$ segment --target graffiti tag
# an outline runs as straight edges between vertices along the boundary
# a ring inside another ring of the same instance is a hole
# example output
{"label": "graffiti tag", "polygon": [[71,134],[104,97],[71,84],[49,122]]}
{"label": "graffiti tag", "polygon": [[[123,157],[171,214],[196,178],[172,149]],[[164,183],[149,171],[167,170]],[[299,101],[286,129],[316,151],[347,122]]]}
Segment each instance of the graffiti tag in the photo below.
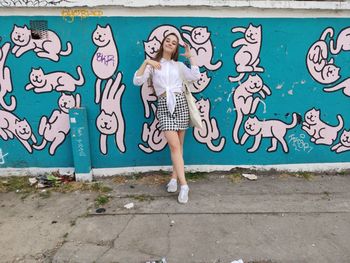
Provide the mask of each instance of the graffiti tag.
{"label": "graffiti tag", "polygon": [[5,158],[3,158],[9,154],[7,153],[3,154],[1,147],[0,150],[0,165],[5,164]]}
{"label": "graffiti tag", "polygon": [[[75,18],[76,17],[80,17],[81,20],[88,17],[99,17],[103,16],[103,11],[101,10],[80,9],[64,9],[61,11],[61,15],[63,18],[63,20],[68,22],[69,23],[73,23]],[[69,18],[70,20],[67,19]]]}
{"label": "graffiti tag", "polygon": [[115,63],[114,55],[105,55],[99,52],[96,55],[96,60],[99,62],[104,63],[107,67],[109,64],[109,62],[113,62],[112,63],[114,67]]}
{"label": "graffiti tag", "polygon": [[292,143],[292,145],[296,151],[300,151],[302,150],[305,152],[309,153],[312,151],[313,147],[312,147],[306,142],[304,142],[305,136],[304,134],[300,134],[298,138],[295,134],[291,134],[289,137],[289,143]]}

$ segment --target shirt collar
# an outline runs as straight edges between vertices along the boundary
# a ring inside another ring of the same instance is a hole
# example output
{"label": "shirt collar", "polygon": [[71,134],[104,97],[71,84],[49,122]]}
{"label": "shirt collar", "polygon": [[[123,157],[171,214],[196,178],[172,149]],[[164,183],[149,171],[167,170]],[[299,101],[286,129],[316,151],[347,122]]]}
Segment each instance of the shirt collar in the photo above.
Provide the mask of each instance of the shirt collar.
{"label": "shirt collar", "polygon": [[161,58],[160,62],[173,62],[172,58],[171,60],[166,60],[168,59]]}

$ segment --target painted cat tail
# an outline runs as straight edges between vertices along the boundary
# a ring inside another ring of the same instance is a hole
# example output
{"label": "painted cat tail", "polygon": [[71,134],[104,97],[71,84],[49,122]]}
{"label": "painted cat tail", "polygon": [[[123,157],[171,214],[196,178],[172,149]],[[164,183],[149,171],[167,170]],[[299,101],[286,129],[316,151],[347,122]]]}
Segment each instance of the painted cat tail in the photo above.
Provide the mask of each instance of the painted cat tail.
{"label": "painted cat tail", "polygon": [[71,54],[73,48],[72,47],[71,41],[70,43],[68,40],[67,44],[67,48],[66,50],[62,50],[59,54],[63,56],[67,56]]}

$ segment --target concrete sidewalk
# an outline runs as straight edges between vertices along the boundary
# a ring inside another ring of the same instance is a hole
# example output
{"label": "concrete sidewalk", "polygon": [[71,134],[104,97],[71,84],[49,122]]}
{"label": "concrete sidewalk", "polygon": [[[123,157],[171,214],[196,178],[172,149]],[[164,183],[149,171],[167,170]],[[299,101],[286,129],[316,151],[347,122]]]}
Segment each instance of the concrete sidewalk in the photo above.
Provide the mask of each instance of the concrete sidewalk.
{"label": "concrete sidewalk", "polygon": [[[208,177],[190,181],[190,202],[186,205],[177,204],[177,194],[167,194],[163,184],[138,180],[128,180],[116,184],[112,178],[97,179],[113,189],[109,194],[112,199],[104,206],[106,212],[98,215],[93,207],[97,192],[52,193],[50,197],[44,198],[34,194],[22,200],[17,193],[0,193],[0,262],[105,262],[140,263],[165,257],[168,263],[228,263],[242,258],[244,263],[291,262],[341,263],[350,261],[350,176],[315,176],[310,180],[288,176],[275,175],[261,176],[255,181],[233,178],[228,175],[210,174]],[[127,210],[124,205],[132,201],[136,207]]]}

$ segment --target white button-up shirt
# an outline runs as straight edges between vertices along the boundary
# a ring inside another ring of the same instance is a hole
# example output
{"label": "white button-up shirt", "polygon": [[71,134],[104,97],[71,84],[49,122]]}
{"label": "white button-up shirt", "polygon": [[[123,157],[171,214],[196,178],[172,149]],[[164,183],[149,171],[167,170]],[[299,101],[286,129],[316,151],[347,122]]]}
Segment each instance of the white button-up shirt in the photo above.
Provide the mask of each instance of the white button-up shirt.
{"label": "white button-up shirt", "polygon": [[[166,92],[167,100],[167,105],[168,109],[171,114],[174,112],[176,104],[175,92],[183,92],[183,81],[193,82],[200,79],[200,72],[198,66],[192,66],[189,69],[184,63],[171,60],[167,60],[163,58],[160,61],[161,67],[159,70],[155,69],[151,66],[147,65],[143,75],[136,77],[137,71],[135,72],[133,80],[134,85],[140,86],[147,81],[150,76],[152,76],[152,80],[156,95],[159,96]],[[179,72],[180,69],[183,72]]]}

